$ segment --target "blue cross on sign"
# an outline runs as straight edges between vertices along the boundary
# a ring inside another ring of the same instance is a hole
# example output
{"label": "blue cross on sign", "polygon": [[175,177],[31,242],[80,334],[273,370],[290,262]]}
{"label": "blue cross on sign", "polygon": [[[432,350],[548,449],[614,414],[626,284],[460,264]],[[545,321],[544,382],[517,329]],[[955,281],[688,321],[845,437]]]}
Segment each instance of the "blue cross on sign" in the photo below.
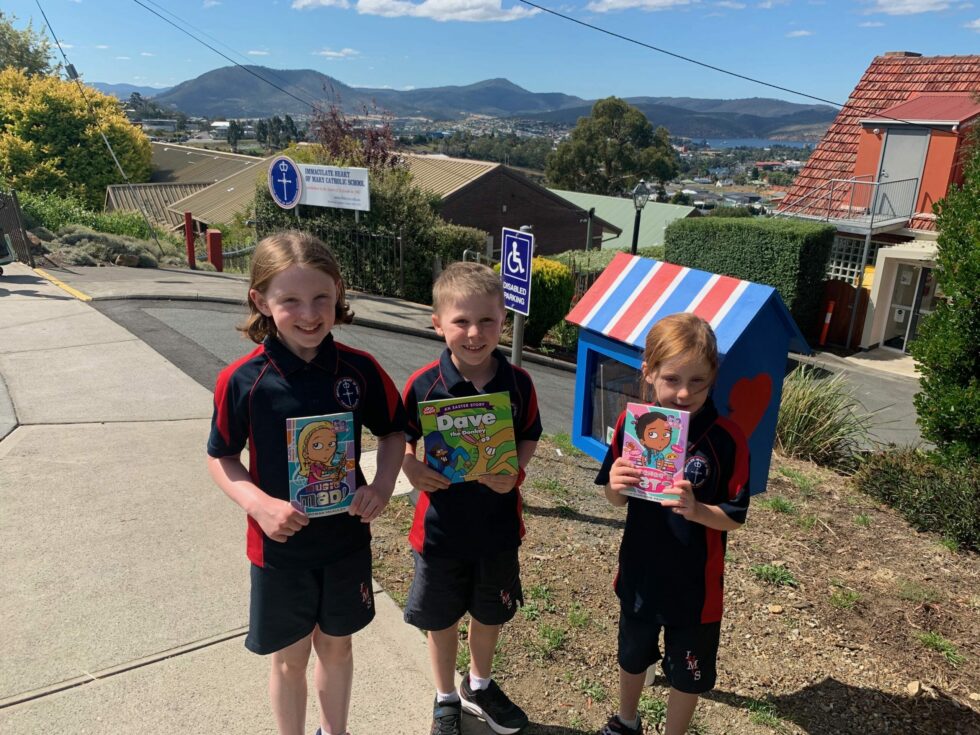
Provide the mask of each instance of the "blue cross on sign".
{"label": "blue cross on sign", "polygon": [[533,234],[507,228],[502,228],[501,273],[503,284],[505,307],[524,316],[529,316],[531,284],[531,262],[534,241]]}
{"label": "blue cross on sign", "polygon": [[271,195],[278,206],[285,209],[292,209],[298,205],[302,196],[302,176],[297,165],[287,156],[277,156],[270,164],[268,174],[268,184]]}

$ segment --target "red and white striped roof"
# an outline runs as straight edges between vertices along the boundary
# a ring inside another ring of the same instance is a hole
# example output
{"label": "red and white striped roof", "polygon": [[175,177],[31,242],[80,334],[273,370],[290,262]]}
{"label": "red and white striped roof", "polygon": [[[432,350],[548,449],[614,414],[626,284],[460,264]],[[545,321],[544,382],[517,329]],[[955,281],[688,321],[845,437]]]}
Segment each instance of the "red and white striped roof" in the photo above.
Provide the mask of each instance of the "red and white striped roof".
{"label": "red and white striped roof", "polygon": [[[724,355],[761,309],[772,299],[779,309],[786,310],[773,287],[622,253],[616,255],[591,288],[585,293],[565,319],[582,327],[639,348],[643,347],[646,335],[654,324],[667,315],[682,312],[694,313],[710,323],[717,336],[719,351]],[[792,335],[804,341],[787,313],[786,320]]]}

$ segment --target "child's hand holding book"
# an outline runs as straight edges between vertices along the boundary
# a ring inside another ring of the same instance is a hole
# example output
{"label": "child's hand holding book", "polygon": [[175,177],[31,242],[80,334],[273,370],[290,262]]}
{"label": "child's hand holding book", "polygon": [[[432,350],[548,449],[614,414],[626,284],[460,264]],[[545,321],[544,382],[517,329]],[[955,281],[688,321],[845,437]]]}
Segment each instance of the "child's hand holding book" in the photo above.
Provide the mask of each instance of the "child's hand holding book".
{"label": "child's hand holding book", "polygon": [[412,486],[420,491],[433,492],[449,488],[451,483],[443,474],[433,469],[413,455],[406,454],[402,463],[402,470]]}

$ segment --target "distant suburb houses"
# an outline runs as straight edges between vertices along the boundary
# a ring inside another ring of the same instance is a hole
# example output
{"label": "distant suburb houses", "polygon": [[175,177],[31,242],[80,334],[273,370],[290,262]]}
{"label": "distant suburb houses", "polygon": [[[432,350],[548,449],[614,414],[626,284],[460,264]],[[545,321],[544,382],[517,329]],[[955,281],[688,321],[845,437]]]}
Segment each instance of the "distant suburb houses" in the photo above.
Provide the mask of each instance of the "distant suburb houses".
{"label": "distant suburb houses", "polygon": [[[827,269],[826,303],[835,301],[830,341],[843,345],[851,331],[850,347],[868,349],[880,346],[906,352],[922,317],[931,311],[938,295],[934,275],[937,232],[933,205],[946,195],[951,185],[963,183],[962,160],[968,132],[980,119],[980,56],[925,57],[911,52],[894,52],[875,57],[779,206],[780,215],[828,222],[838,230]],[[852,323],[850,306],[857,300],[857,311]]]}

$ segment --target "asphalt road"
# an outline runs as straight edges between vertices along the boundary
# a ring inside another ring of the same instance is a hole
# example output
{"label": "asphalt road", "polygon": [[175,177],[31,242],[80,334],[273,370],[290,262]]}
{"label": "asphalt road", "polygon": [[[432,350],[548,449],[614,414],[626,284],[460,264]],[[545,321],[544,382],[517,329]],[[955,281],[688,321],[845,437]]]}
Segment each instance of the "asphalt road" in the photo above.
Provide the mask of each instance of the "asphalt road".
{"label": "asphalt road", "polygon": [[[208,390],[213,390],[217,373],[227,364],[254,349],[255,345],[240,335],[234,326],[242,321],[245,311],[242,307],[217,303],[135,300],[91,301],[93,306],[147,343]],[[388,372],[400,390],[412,373],[438,356],[442,348],[438,341],[354,325],[343,325],[334,329],[334,337],[339,341],[372,354]],[[530,373],[535,383],[545,433],[569,432],[572,423],[572,403],[575,373],[525,362],[524,366]]]}
{"label": "asphalt road", "polygon": [[[136,335],[209,390],[213,389],[216,375],[221,368],[254,348],[252,343],[242,338],[235,328],[245,314],[243,307],[222,303],[136,300],[91,301],[93,306]],[[875,438],[880,442],[901,445],[917,443],[921,440],[912,399],[918,388],[917,381],[868,369],[843,368],[838,364],[826,364],[829,369],[843,372],[855,397],[866,411],[871,413]],[[414,370],[435,358],[441,349],[437,341],[361,326],[347,325],[335,328],[335,336],[339,341],[369,352],[376,357],[400,389]],[[524,366],[535,380],[545,433],[569,433],[572,423],[575,374],[525,361]]]}

